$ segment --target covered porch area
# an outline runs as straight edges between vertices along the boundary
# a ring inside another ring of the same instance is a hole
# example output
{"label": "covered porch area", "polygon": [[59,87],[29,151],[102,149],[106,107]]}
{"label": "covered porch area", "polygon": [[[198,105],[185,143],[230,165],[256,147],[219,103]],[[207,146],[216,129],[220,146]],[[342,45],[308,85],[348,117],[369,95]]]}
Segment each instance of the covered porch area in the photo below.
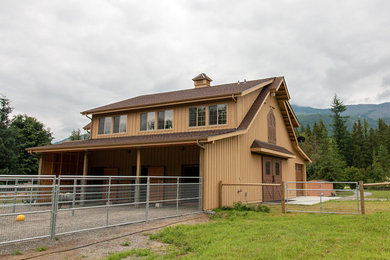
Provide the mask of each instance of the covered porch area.
{"label": "covered porch area", "polygon": [[65,197],[69,194],[75,194],[72,199],[65,198],[70,205],[70,200],[83,204],[87,203],[98,205],[109,203],[114,204],[121,204],[125,203],[140,207],[146,206],[146,202],[153,207],[171,206],[176,204],[201,207],[202,188],[201,181],[201,147],[193,144],[183,145],[149,146],[144,147],[140,146],[118,149],[88,149],[81,151],[64,150],[60,151],[42,152],[40,158],[39,175],[54,175],[58,177],[58,183],[61,188],[59,192]]}

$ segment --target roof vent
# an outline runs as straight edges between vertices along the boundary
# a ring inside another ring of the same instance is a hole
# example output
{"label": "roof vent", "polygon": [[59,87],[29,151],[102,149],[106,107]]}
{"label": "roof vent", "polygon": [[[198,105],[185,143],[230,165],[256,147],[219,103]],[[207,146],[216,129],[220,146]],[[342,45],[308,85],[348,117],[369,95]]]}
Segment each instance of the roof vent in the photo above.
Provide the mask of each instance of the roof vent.
{"label": "roof vent", "polygon": [[206,73],[202,73],[192,79],[194,82],[195,89],[196,88],[209,87],[212,80],[212,79],[205,74]]}

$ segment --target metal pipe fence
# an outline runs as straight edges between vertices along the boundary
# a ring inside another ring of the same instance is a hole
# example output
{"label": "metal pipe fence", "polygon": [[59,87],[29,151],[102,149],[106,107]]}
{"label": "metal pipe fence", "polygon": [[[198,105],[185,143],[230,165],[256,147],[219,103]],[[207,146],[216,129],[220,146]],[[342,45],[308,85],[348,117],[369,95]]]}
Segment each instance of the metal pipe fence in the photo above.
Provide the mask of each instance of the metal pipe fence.
{"label": "metal pipe fence", "polygon": [[[54,238],[59,235],[116,226],[190,214],[201,212],[202,206],[201,177],[191,177],[149,176],[145,177],[127,176],[58,176],[22,176],[0,175],[0,245],[4,244],[32,239],[49,237]],[[24,215],[24,221],[16,221],[18,215]]]}
{"label": "metal pipe fence", "polygon": [[331,214],[353,214],[357,215],[360,214],[360,205],[359,186],[358,182],[337,182],[315,181],[288,181],[286,184],[286,212],[324,213]]}

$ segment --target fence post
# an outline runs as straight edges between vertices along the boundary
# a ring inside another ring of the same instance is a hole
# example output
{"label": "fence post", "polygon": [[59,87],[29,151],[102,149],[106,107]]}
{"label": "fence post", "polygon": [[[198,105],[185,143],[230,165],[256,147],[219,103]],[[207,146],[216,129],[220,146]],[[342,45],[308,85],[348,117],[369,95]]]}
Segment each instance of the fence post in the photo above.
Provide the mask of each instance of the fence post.
{"label": "fence post", "polygon": [[365,214],[365,210],[364,195],[364,186],[363,181],[359,181],[360,195],[361,212],[361,214],[365,215],[363,214]]}
{"label": "fence post", "polygon": [[320,182],[320,212],[322,212],[322,182]]}
{"label": "fence post", "polygon": [[56,228],[56,222],[58,203],[58,186],[56,183],[56,178],[53,179],[52,199],[52,209],[50,223],[50,236],[53,240],[55,238]]}
{"label": "fence post", "polygon": [[77,179],[75,177],[73,187],[73,191],[72,206],[72,215],[73,217],[75,213],[74,209],[75,207],[76,193],[77,185],[76,187],[77,183]]}
{"label": "fence post", "polygon": [[109,213],[111,201],[110,203],[111,186],[111,177],[109,177],[108,188],[107,200],[106,207],[107,205],[106,220],[106,226],[110,225],[109,224]]}
{"label": "fence post", "polygon": [[17,193],[18,179],[16,179],[14,185],[15,185],[14,190],[14,194],[13,207],[13,211],[11,212],[15,213],[16,209],[16,201]]}
{"label": "fence post", "polygon": [[219,181],[218,197],[218,207],[221,208],[222,208],[222,181],[223,180]]}
{"label": "fence post", "polygon": [[289,199],[288,201],[289,195],[289,194],[288,190],[289,192],[288,187],[288,182],[286,182],[286,193],[287,195],[286,208],[287,213],[289,209],[288,203]]}
{"label": "fence post", "polygon": [[31,182],[30,195],[30,199],[29,208],[31,211],[33,196],[33,191],[34,181],[32,177]]}
{"label": "fence post", "polygon": [[150,192],[150,177],[147,177],[147,181],[146,198],[145,215],[145,221],[148,221],[149,219],[149,208]]}
{"label": "fence post", "polygon": [[281,203],[282,209],[282,213],[286,213],[286,209],[285,200],[286,196],[285,187],[285,183],[283,180],[281,184],[282,188],[282,194]]}
{"label": "fence post", "polygon": [[178,215],[179,201],[179,186],[180,180],[178,176],[177,178],[177,182],[176,189],[177,187],[176,192],[176,215]]}

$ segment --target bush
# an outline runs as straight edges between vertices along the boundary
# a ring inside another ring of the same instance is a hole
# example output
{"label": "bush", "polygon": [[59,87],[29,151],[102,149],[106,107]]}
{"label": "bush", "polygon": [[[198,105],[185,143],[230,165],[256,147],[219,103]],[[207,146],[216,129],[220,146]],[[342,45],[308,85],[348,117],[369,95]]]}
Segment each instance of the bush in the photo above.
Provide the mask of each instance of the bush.
{"label": "bush", "polygon": [[234,209],[238,211],[247,211],[264,212],[268,213],[270,212],[270,208],[264,205],[258,204],[259,205],[249,204],[244,204],[241,202],[235,202],[233,206],[233,210]]}

